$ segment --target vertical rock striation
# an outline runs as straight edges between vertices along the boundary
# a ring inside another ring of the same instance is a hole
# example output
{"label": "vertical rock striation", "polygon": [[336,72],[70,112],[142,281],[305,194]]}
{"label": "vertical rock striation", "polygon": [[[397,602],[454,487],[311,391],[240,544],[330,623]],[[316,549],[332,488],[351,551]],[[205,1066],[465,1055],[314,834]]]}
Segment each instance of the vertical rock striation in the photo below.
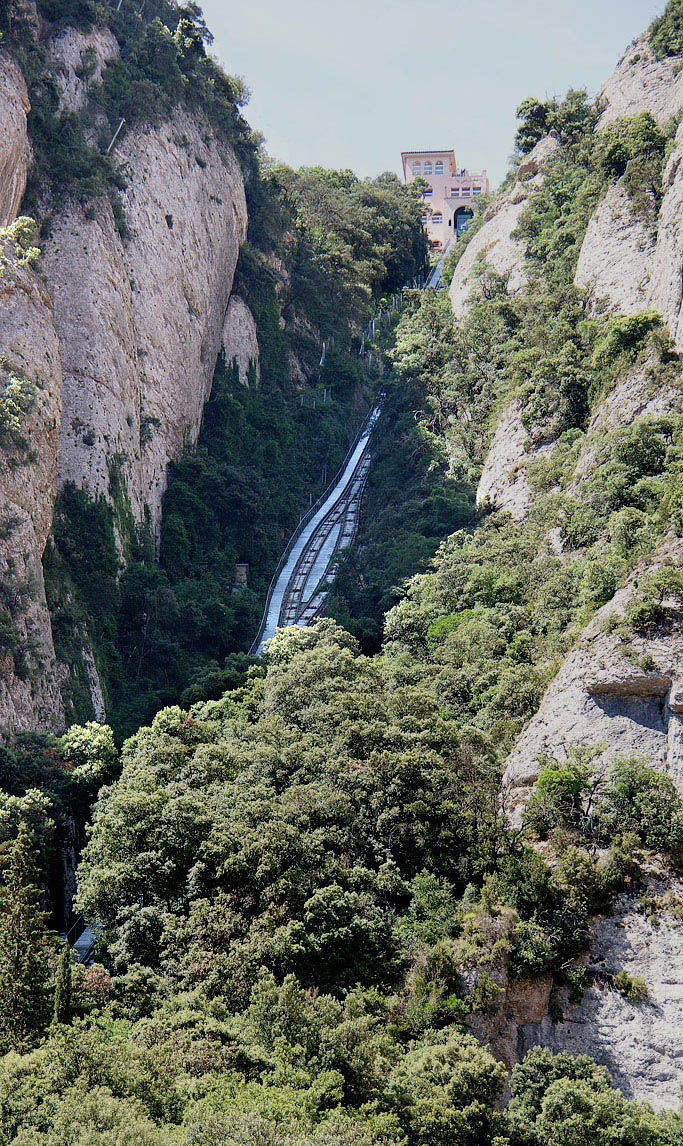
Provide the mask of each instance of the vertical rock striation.
{"label": "vertical rock striation", "polygon": [[252,364],[255,371],[256,382],[260,381],[259,348],[255,321],[251,311],[245,302],[238,295],[233,295],[230,300],[225,319],[222,337],[222,346],[227,363],[237,360],[240,380],[243,384],[248,384],[248,374]]}
{"label": "vertical rock striation", "polygon": [[246,206],[242,176],[232,150],[218,142],[206,123],[178,108],[171,120],[155,128],[139,127],[127,134],[116,154],[127,184],[122,197],[129,237],[120,238],[109,203],[100,201],[86,213],[80,205],[71,202],[58,214],[44,252],[44,267],[53,300],[65,373],[59,480],[68,480],[109,497],[113,464],[125,484],[134,520],[148,520],[153,532],[158,534],[168,461],[180,456],[185,443],[196,440],[222,337],[229,296],[240,245],[246,234]]}
{"label": "vertical rock striation", "polygon": [[25,83],[17,63],[5,52],[0,50],[0,226],[7,225],[16,217],[26,185],[27,174],[31,156],[31,150],[27,132],[27,114],[30,107]]}

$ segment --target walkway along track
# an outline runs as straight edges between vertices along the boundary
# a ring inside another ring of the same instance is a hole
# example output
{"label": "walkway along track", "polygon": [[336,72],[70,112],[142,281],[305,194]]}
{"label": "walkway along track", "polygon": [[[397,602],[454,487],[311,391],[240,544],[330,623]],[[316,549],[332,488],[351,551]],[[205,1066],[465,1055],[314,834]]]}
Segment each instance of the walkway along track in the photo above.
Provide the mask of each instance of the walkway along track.
{"label": "walkway along track", "polygon": [[362,497],[371,461],[370,446],[371,433],[380,411],[378,403],[365,420],[337,476],[316,504],[302,520],[282,555],[269,589],[261,625],[250,650],[251,655],[260,654],[266,641],[274,635],[276,628],[294,625],[305,626],[311,623],[321,610],[336,570],[339,554],[350,545],[356,534]]}

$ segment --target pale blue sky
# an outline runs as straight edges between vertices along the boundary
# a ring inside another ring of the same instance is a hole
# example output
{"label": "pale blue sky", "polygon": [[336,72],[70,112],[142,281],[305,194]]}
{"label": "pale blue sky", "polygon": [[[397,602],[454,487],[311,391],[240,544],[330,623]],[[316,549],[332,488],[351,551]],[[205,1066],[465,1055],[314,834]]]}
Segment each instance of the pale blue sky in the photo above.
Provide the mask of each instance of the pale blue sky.
{"label": "pale blue sky", "polygon": [[666,0],[412,0],[339,0],[334,5],[323,0],[203,0],[204,15],[215,36],[214,51],[229,71],[243,76],[253,94],[246,112],[251,125],[265,134],[268,153],[295,166],[306,164],[353,168],[360,176],[400,169],[401,149],[455,147],[457,163],[476,171],[485,166],[494,185],[502,179],[513,144],[515,107],[527,96],[563,95],[568,87],[586,87],[594,94],[614,67],[625,46],[664,8]]}

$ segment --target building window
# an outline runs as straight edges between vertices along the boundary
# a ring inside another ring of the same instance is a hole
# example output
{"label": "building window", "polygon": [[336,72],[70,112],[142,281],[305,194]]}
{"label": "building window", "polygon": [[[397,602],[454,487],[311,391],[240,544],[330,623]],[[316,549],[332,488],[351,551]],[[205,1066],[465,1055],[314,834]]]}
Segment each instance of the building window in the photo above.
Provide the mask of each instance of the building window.
{"label": "building window", "polygon": [[482,191],[482,187],[480,186],[474,186],[473,190],[473,194],[480,194]]}
{"label": "building window", "polygon": [[419,175],[421,171],[421,164],[418,162],[414,162],[412,165],[412,175]]}
{"label": "building window", "polygon": [[460,195],[460,189],[456,187],[451,187],[451,197],[459,197]]}
{"label": "building window", "polygon": [[433,214],[432,219],[433,224],[438,225],[442,224],[442,215],[439,211]]}
{"label": "building window", "polygon": [[471,196],[471,188],[467,187],[463,187],[461,192],[463,197],[467,197]]}
{"label": "building window", "polygon": [[425,162],[424,167],[424,173],[425,175],[430,174],[431,176],[432,172],[432,166],[431,162]]}
{"label": "building window", "polygon": [[438,160],[435,164],[434,174],[443,174],[443,162]]}
{"label": "building window", "polygon": [[423,192],[423,197],[431,197],[434,190],[430,187]]}
{"label": "building window", "polygon": [[423,225],[426,225],[428,221],[428,216],[426,213],[422,214],[422,220],[421,220]]}

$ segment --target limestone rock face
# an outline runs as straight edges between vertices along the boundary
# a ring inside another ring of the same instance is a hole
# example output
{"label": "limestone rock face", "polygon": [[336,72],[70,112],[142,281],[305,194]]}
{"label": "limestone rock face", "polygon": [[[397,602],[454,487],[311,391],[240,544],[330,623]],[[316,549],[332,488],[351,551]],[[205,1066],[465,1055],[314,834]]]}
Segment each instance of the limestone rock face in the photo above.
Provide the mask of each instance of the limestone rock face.
{"label": "limestone rock face", "polygon": [[669,559],[680,564],[683,544],[678,538],[665,544],[651,564],[638,570],[612,600],[597,612],[543,697],[538,711],[519,738],[507,760],[504,779],[507,809],[512,821],[519,824],[524,804],[540,771],[539,757],[549,754],[564,760],[571,745],[605,745],[598,763],[606,763],[617,755],[643,758],[653,767],[669,773],[683,795],[683,733],[681,716],[676,710],[683,674],[683,626],[674,614],[666,629],[651,639],[632,633],[624,637],[603,627],[610,616],[620,620],[640,578]]}
{"label": "limestone rock face", "polygon": [[63,720],[55,655],[45,593],[41,560],[51,523],[55,493],[61,405],[61,369],[58,340],[54,328],[49,297],[39,277],[32,270],[18,265],[8,244],[0,278],[0,342],[5,360],[0,371],[0,400],[12,377],[23,379],[33,394],[30,407],[22,416],[17,436],[3,433],[0,448],[0,576],[3,583],[2,608],[9,612],[16,634],[16,648],[0,651],[0,726],[8,730],[59,728]]}
{"label": "limestone rock face", "polygon": [[30,108],[26,86],[18,64],[5,52],[0,50],[0,227],[11,223],[17,215],[24,192],[31,153],[27,132],[27,114]]}
{"label": "limestone rock face", "polygon": [[677,58],[667,57],[660,60],[655,59],[649,47],[647,32],[632,43],[621,58],[614,73],[598,93],[598,102],[605,105],[599,123],[600,128],[606,126],[619,117],[635,115],[642,111],[649,111],[661,126],[683,106],[683,73],[676,74]]}
{"label": "limestone rock face", "polygon": [[[531,1046],[538,1044],[574,1055],[587,1054],[608,1068],[615,1084],[626,1096],[649,1103],[657,1109],[677,1108],[683,1079],[683,930],[680,919],[665,910],[654,922],[638,911],[635,899],[621,896],[611,916],[593,920],[590,949],[585,959],[589,986],[578,1006],[568,1002],[566,988],[558,998],[563,1014],[562,1020],[554,1023],[547,1013],[540,1022],[520,1022],[518,1032],[518,1052],[521,1058]],[[637,1005],[630,1002],[614,988],[613,977],[622,970],[645,979],[650,999]],[[677,884],[674,890],[680,896],[682,888]]]}
{"label": "limestone rock face", "polygon": [[[683,351],[683,125],[677,132],[675,148],[666,166],[663,179],[664,197],[660,208],[656,246],[652,262],[651,279],[649,286],[649,304],[661,313],[679,353]],[[679,79],[683,80],[683,71]]]}
{"label": "limestone rock face", "polygon": [[125,137],[117,155],[129,186],[123,196],[127,222],[133,236],[124,246],[124,259],[131,285],[131,297],[140,363],[140,414],[151,431],[142,456],[143,499],[149,508],[153,526],[158,529],[168,461],[181,455],[185,440],[194,441],[198,435],[203,407],[209,394],[240,245],[246,237],[247,214],[243,178],[233,151],[219,145],[205,124],[178,109],[170,122],[153,130],[138,129]]}
{"label": "limestone rock face", "polygon": [[227,364],[237,358],[240,380],[244,385],[248,384],[248,372],[251,364],[254,363],[257,382],[260,378],[259,348],[255,321],[251,311],[245,302],[238,295],[233,295],[230,299],[223,328],[222,345]]}
{"label": "limestone rock face", "polygon": [[55,77],[61,96],[60,105],[63,110],[78,111],[83,107],[87,98],[88,87],[99,82],[108,61],[119,56],[118,42],[110,30],[94,28],[86,33],[71,27],[66,27],[47,41],[47,63]]}
{"label": "limestone rock face", "polygon": [[512,189],[497,199],[486,211],[483,225],[466,248],[455,270],[449,291],[450,300],[456,318],[462,317],[467,307],[468,300],[475,281],[471,273],[479,261],[484,260],[499,273],[508,275],[508,290],[512,293],[525,285],[526,277],[522,250],[511,234],[517,227],[524,205],[531,194],[543,181],[543,166],[559,146],[559,140],[552,134],[540,141],[519,167],[517,180]]}
{"label": "limestone rock face", "polygon": [[528,464],[535,459],[546,455],[552,450],[552,445],[531,447],[529,435],[522,422],[519,403],[513,400],[503,411],[498,420],[493,440],[488,452],[477,490],[476,501],[479,507],[487,503],[494,509],[509,512],[515,521],[523,520],[531,505],[533,498],[526,471]]}
{"label": "limestone rock face", "polygon": [[140,451],[140,404],[139,363],[130,284],[122,248],[108,200],[99,200],[89,219],[79,204],[73,204],[56,218],[41,263],[51,289],[63,371],[63,414],[60,433],[59,482],[71,481],[94,497],[100,494],[109,495],[113,463],[124,469],[130,505],[137,520],[141,520],[143,502]]}
{"label": "limestone rock face", "polygon": [[179,456],[186,441],[196,440],[218,353],[239,247],[246,234],[246,206],[242,176],[232,150],[218,143],[204,121],[178,109],[170,121],[153,128],[139,127],[125,136],[115,155],[128,183],[122,197],[130,238],[120,240],[108,203],[100,203],[87,217],[80,206],[70,203],[55,220],[52,236],[45,245],[44,266],[53,300],[65,370],[64,410],[59,479],[72,480],[94,492],[108,493],[113,463],[124,480],[134,517],[141,522],[147,506],[153,531],[158,531],[168,461]]}
{"label": "limestone rock face", "polygon": [[621,180],[609,187],[590,220],[582,245],[574,280],[578,287],[588,288],[596,299],[607,298],[615,309],[622,313],[631,314],[647,307],[652,263],[655,247],[655,240],[652,234],[634,213],[628,193]]}

